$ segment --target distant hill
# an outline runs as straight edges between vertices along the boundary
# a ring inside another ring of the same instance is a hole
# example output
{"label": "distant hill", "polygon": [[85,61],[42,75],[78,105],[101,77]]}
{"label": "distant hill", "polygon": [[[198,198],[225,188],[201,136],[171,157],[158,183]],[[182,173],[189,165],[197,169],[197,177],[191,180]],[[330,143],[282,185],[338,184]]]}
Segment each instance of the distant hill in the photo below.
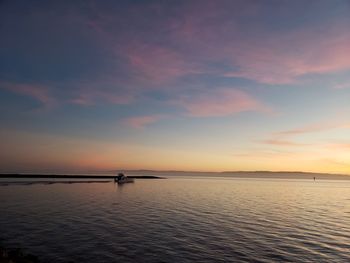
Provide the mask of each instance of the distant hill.
{"label": "distant hill", "polygon": [[[214,172],[192,171],[185,171],[167,170],[163,171],[155,170],[120,170],[128,174],[156,175],[169,176],[193,176],[216,177],[224,177],[247,178],[269,178],[292,179],[313,179],[314,177],[317,179],[329,179],[346,180],[350,180],[350,175],[339,174],[319,173],[308,172],[290,171],[232,171]],[[110,171],[115,173],[120,171]]]}
{"label": "distant hill", "polygon": [[37,174],[39,173],[23,174],[10,174],[0,173],[0,178],[55,178],[81,178],[89,179],[93,178],[104,179],[113,179],[117,173],[122,172],[131,177],[143,178],[168,177],[176,176],[181,177],[220,177],[243,178],[259,178],[294,179],[313,179],[315,177],[316,179],[335,180],[350,180],[350,175],[321,173],[290,171],[232,171],[214,172],[192,171],[182,171],[168,170],[164,171],[154,170],[132,170],[122,169],[120,170],[114,170],[89,173],[71,174],[67,173],[63,174]]}

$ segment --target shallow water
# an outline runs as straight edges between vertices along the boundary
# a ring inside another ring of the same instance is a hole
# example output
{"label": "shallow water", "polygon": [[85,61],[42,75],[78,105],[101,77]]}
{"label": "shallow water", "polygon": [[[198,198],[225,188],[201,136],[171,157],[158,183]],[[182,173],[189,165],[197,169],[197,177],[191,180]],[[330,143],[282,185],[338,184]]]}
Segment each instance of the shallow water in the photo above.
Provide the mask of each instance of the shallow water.
{"label": "shallow water", "polygon": [[132,184],[118,185],[111,183],[9,185],[0,187],[0,241],[9,246],[19,246],[40,257],[43,262],[66,262],[72,260],[76,262],[323,262],[350,262],[350,181],[281,180],[209,178],[172,178],[163,180],[137,180]]}

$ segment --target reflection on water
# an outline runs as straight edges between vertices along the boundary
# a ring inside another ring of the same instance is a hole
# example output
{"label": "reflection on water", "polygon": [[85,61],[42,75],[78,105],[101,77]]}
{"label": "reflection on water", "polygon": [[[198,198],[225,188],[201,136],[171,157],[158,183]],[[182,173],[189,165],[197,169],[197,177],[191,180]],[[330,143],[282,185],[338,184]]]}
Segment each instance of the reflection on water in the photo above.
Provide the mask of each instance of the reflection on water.
{"label": "reflection on water", "polygon": [[203,178],[181,179],[173,178],[165,180],[137,180],[134,184],[118,185],[110,183],[32,185],[27,186],[19,185],[1,186],[0,191],[0,220],[1,240],[8,245],[17,245],[27,248],[47,262],[66,262],[70,260],[77,262],[228,262],[246,261],[269,262],[281,261],[304,262],[308,261],[321,262],[349,262],[350,256],[350,183],[342,181],[273,180]]}

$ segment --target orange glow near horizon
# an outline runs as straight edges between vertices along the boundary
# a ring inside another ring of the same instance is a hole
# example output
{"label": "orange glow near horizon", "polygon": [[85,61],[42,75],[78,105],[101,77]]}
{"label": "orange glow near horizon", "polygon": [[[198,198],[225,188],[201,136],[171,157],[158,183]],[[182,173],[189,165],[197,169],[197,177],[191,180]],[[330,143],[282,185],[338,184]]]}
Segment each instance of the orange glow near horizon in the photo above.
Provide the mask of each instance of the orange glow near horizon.
{"label": "orange glow near horizon", "polygon": [[12,0],[0,5],[0,69],[0,172],[77,172],[134,169],[205,171],[299,171],[350,174],[350,5],[348,1],[269,1],[210,1],[202,0],[168,4],[162,1],[136,1],[115,2],[94,1],[93,5],[74,1],[57,1],[52,9],[52,4],[23,6]]}

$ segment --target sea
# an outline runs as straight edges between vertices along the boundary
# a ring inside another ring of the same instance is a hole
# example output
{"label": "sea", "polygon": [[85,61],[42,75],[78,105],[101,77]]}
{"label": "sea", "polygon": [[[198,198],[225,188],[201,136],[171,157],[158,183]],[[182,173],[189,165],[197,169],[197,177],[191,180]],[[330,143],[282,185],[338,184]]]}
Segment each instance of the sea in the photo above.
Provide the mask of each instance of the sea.
{"label": "sea", "polygon": [[279,179],[240,178],[180,177],[174,176],[164,179],[136,179],[134,183],[119,185],[112,182],[100,182],[60,183],[57,179],[55,183],[11,184],[1,184],[0,189],[0,242],[3,246],[23,248],[25,252],[38,256],[41,262],[57,263],[78,262],[252,262],[350,262],[350,181],[342,180]]}

